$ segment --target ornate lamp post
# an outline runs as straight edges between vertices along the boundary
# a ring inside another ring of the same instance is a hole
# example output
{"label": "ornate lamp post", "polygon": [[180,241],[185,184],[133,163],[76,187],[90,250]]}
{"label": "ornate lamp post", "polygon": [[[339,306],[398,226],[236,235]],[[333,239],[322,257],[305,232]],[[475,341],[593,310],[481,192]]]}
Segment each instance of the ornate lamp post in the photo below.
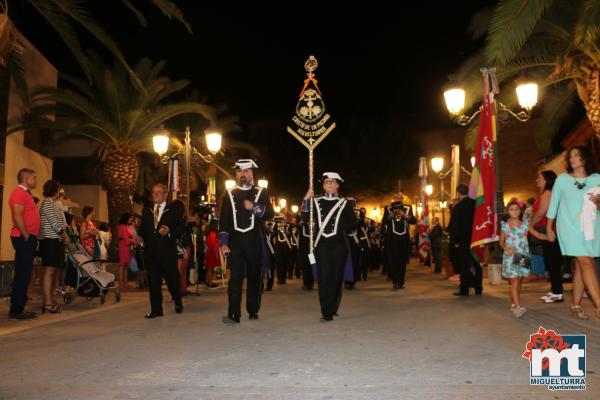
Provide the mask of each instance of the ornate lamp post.
{"label": "ornate lamp post", "polygon": [[205,155],[199,152],[191,143],[191,133],[188,125],[185,131],[184,145],[179,148],[173,155],[169,156],[165,155],[167,153],[169,145],[169,139],[168,132],[165,130],[153,137],[153,144],[154,150],[161,158],[161,162],[165,164],[182,154],[184,158],[184,166],[186,178],[185,199],[186,210],[189,212],[190,202],[190,181],[191,159],[192,154],[199,156],[205,163],[212,163],[214,158],[221,148],[222,135],[216,128],[212,126],[205,131],[205,136],[206,144],[210,154]]}
{"label": "ornate lamp post", "polygon": [[[519,103],[522,108],[522,111],[514,112],[502,103],[496,100],[494,103],[497,108],[497,112],[503,112],[509,115],[518,121],[525,122],[531,118],[531,110],[536,105],[538,96],[538,87],[536,83],[530,82],[526,82],[517,86],[516,91]],[[449,113],[459,125],[466,126],[470,124],[481,112],[481,107],[474,113],[470,116],[463,114],[465,99],[465,91],[461,88],[453,88],[444,92],[444,96]],[[499,152],[497,149],[495,158],[496,166],[496,208],[498,213],[501,213],[504,205],[502,183],[500,171]],[[499,132],[497,125],[496,132]]]}

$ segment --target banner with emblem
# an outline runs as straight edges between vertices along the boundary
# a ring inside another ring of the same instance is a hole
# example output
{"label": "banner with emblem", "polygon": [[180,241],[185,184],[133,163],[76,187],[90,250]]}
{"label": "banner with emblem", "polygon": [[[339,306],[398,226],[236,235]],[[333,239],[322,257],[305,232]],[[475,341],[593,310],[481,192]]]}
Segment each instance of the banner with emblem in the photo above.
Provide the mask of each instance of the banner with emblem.
{"label": "banner with emblem", "polygon": [[293,116],[287,130],[291,134],[301,143],[309,149],[315,149],[336,126],[327,110],[318,82],[315,77],[314,72],[318,66],[317,59],[311,55],[304,65],[307,72],[307,77],[300,92],[300,96]]}
{"label": "banner with emblem", "polygon": [[475,164],[471,177],[469,195],[476,202],[472,234],[471,247],[481,260],[482,256],[481,246],[487,243],[498,241],[496,205],[496,182],[495,165],[497,148],[496,141],[495,95],[498,91],[495,79],[495,73],[493,68],[482,68],[483,78],[483,99],[475,155]]}
{"label": "banner with emblem", "polygon": [[[314,150],[331,132],[336,126],[331,116],[328,112],[324,101],[323,96],[314,73],[318,66],[318,61],[312,54],[305,63],[304,67],[307,73],[307,77],[304,81],[291,123],[287,127],[287,132],[289,133],[308,149],[309,183],[309,189],[314,191]],[[314,246],[313,227],[313,208],[311,205],[310,209],[309,230],[310,234],[309,245],[309,262],[314,266],[316,262],[313,252]]]}

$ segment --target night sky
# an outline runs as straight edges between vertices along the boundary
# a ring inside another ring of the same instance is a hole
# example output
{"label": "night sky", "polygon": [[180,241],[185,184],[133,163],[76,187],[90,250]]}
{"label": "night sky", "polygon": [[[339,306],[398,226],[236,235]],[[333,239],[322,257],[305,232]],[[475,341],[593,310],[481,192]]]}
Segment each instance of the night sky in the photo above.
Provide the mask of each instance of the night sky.
{"label": "night sky", "polygon": [[[245,6],[232,2],[213,3],[187,0],[178,2],[195,32],[189,34],[181,24],[168,20],[150,6],[141,7],[149,18],[149,28],[141,28],[133,15],[117,1],[90,1],[95,17],[119,43],[131,65],[144,56],[154,60],[167,59],[165,74],[176,79],[190,79],[189,91],[196,90],[212,104],[227,103],[231,114],[239,116],[244,131],[230,135],[254,144],[262,150],[257,161],[262,168],[260,174],[269,177],[273,191],[298,199],[307,187],[306,149],[284,130],[292,115],[305,74],[303,63],[313,53],[321,64],[316,73],[327,106],[338,126],[316,151],[317,173],[327,170],[338,170],[347,181],[345,192],[392,191],[396,179],[410,176],[416,168],[420,150],[413,143],[414,131],[451,126],[442,98],[442,88],[451,73],[483,43],[471,40],[467,30],[471,17],[484,6],[494,5],[496,1],[430,2],[398,3],[393,7],[387,3],[368,2],[352,8],[341,2],[328,4],[312,10],[304,6],[276,8],[261,6],[257,1]],[[19,16],[19,27],[59,70],[78,74],[77,66],[50,29],[29,12]],[[95,43],[87,41],[87,46],[98,47]],[[223,144],[227,152],[227,134]]]}

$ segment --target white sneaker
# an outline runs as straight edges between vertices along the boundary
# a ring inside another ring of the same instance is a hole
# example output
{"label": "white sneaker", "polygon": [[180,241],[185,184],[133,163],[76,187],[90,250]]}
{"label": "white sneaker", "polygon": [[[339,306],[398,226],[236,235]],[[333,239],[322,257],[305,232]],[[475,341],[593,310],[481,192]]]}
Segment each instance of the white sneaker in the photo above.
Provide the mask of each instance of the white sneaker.
{"label": "white sneaker", "polygon": [[563,296],[563,294],[552,294],[550,295],[545,297],[543,300],[544,303],[549,303],[562,302],[564,301]]}
{"label": "white sneaker", "polygon": [[547,293],[547,294],[540,297],[540,300],[544,300],[549,297],[553,295],[553,292],[551,291]]}
{"label": "white sneaker", "polygon": [[524,307],[519,307],[514,309],[514,313],[515,318],[520,318],[526,313],[527,309]]}
{"label": "white sneaker", "polygon": [[514,314],[515,309],[515,305],[513,304],[511,304],[510,309],[513,314]]}

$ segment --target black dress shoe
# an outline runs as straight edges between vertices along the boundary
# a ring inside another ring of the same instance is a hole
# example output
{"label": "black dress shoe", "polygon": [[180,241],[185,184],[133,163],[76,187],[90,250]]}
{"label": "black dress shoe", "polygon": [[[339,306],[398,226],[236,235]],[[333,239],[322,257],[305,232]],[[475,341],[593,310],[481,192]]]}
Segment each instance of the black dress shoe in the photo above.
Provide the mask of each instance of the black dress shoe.
{"label": "black dress shoe", "polygon": [[235,315],[231,316],[225,316],[222,318],[222,322],[228,324],[240,323],[240,317]]}
{"label": "black dress shoe", "polygon": [[264,290],[267,292],[268,292],[272,291],[272,287],[268,287]]}
{"label": "black dress shoe", "polygon": [[150,319],[158,317],[162,317],[163,315],[163,313],[153,312],[151,312],[147,314],[146,313],[145,318]]}
{"label": "black dress shoe", "polygon": [[37,317],[38,316],[32,313],[22,312],[23,313],[13,314],[9,314],[9,318],[12,319],[21,320],[25,320],[36,319]]}
{"label": "black dress shoe", "polygon": [[176,305],[175,307],[175,311],[177,314],[181,314],[182,313],[184,308],[183,305]]}
{"label": "black dress shoe", "polygon": [[468,292],[464,292],[460,291],[458,292],[454,292],[453,295],[456,296],[469,296],[469,293]]}
{"label": "black dress shoe", "polygon": [[322,316],[322,319],[321,317],[320,322],[328,322],[333,321],[333,317],[331,316]]}
{"label": "black dress shoe", "polygon": [[257,316],[259,315],[255,313],[254,314],[250,314],[249,316],[249,320],[256,320],[260,317]]}

